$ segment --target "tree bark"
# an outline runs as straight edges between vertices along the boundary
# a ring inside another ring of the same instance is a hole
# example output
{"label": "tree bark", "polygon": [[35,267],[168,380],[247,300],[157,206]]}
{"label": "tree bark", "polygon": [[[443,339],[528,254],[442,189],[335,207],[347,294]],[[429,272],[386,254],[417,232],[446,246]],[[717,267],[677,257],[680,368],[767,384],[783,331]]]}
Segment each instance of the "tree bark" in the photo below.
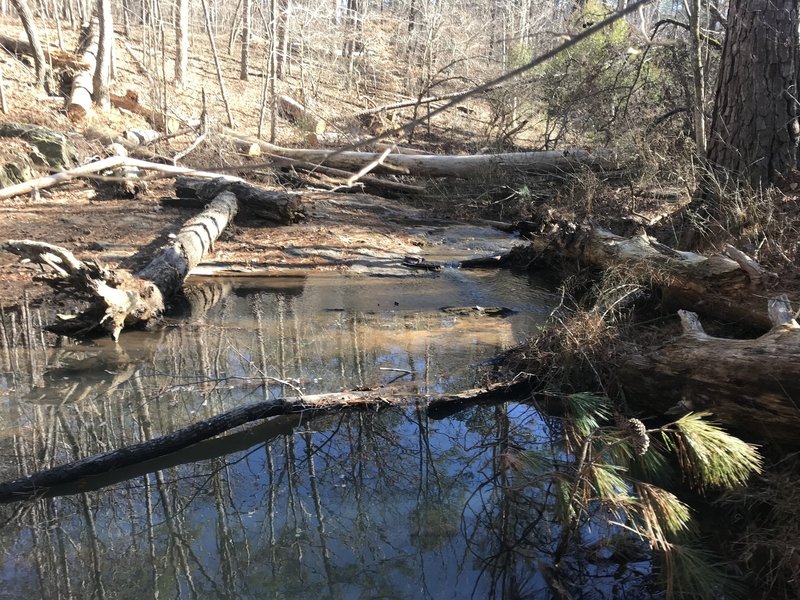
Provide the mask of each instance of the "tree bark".
{"label": "tree bark", "polygon": [[729,174],[748,182],[756,189],[781,181],[795,165],[795,154],[800,128],[797,121],[798,107],[796,86],[798,41],[798,9],[796,0],[732,0],[729,8],[727,33],[724,44],[708,149],[708,160],[714,168],[722,171],[722,181]]}
{"label": "tree bark", "polygon": [[250,0],[243,0],[242,33],[241,62],[240,67],[240,80],[246,81],[250,78],[248,72],[249,66],[250,38],[251,34],[251,26],[250,19],[251,15]]}
{"label": "tree bark", "polygon": [[47,69],[47,64],[45,59],[45,55],[31,9],[26,0],[10,0],[18,13],[29,42],[34,59],[36,78],[36,84],[39,88],[43,88]]}

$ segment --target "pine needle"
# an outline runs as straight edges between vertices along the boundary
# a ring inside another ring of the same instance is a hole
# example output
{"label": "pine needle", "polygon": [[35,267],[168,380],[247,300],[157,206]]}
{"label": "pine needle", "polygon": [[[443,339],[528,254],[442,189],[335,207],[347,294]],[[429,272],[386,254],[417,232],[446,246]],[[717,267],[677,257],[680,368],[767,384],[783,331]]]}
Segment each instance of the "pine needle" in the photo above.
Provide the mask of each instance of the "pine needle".
{"label": "pine needle", "polygon": [[743,484],[751,475],[762,471],[762,459],[756,446],[747,443],[729,434],[715,424],[706,420],[711,414],[706,412],[688,414],[661,431],[666,445],[675,451],[683,471],[688,477],[691,484],[701,491],[707,487],[730,488]]}

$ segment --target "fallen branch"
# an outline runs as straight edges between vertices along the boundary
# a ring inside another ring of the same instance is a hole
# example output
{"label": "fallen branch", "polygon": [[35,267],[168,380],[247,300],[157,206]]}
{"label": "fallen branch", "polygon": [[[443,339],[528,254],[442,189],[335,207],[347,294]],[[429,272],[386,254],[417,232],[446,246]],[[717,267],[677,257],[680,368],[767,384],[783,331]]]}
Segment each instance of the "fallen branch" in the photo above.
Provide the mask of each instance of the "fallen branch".
{"label": "fallen branch", "polygon": [[120,167],[126,167],[153,170],[163,173],[168,176],[189,175],[200,178],[211,179],[221,178],[227,181],[243,181],[239,177],[181,167],[150,162],[123,156],[114,156],[74,168],[0,189],[0,200],[11,198],[20,195],[29,193],[34,190],[39,190],[70,181],[75,178],[99,173],[103,171]]}
{"label": "fallen branch", "polygon": [[[353,176],[352,172],[325,166],[277,155],[267,154],[266,156],[271,159],[274,166],[283,167],[290,167],[300,171],[312,173],[319,173],[347,180]],[[421,186],[388,180],[367,175],[361,177],[359,181],[367,190],[381,195],[387,191],[408,194],[424,193],[425,188]]]}
{"label": "fallen branch", "polygon": [[[254,403],[238,407],[157,438],[86,458],[0,484],[0,503],[6,503],[39,498],[47,494],[56,486],[62,486],[84,478],[98,475],[137,464],[173,453],[245,424],[281,415],[302,414],[309,417],[336,409],[410,405],[418,402],[422,399],[407,387],[391,387],[377,390],[346,392],[282,398]],[[427,399],[441,410],[446,404],[461,405],[483,399],[507,398],[505,385],[496,385],[489,389],[469,390],[460,393],[437,396]]]}

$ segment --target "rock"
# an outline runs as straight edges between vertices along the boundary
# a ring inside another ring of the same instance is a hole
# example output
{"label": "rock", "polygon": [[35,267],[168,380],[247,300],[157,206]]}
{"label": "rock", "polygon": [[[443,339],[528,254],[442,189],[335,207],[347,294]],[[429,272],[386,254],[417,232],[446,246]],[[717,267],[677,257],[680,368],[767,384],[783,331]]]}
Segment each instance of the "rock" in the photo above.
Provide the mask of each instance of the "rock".
{"label": "rock", "polygon": [[29,124],[11,123],[0,123],[0,137],[12,137],[19,138],[29,143],[34,149],[31,157],[34,162],[56,169],[69,169],[75,167],[78,163],[78,153],[74,146],[66,136],[43,127]]}

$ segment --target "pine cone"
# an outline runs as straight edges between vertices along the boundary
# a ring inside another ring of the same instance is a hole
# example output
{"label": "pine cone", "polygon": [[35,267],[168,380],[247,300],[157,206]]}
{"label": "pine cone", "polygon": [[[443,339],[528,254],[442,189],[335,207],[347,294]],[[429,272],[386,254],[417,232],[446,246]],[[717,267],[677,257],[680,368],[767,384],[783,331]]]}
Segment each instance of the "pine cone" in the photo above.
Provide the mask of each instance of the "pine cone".
{"label": "pine cone", "polygon": [[639,419],[633,418],[628,418],[626,424],[626,428],[630,435],[634,438],[633,442],[635,451],[638,456],[643,456],[648,450],[650,442],[645,425]]}

